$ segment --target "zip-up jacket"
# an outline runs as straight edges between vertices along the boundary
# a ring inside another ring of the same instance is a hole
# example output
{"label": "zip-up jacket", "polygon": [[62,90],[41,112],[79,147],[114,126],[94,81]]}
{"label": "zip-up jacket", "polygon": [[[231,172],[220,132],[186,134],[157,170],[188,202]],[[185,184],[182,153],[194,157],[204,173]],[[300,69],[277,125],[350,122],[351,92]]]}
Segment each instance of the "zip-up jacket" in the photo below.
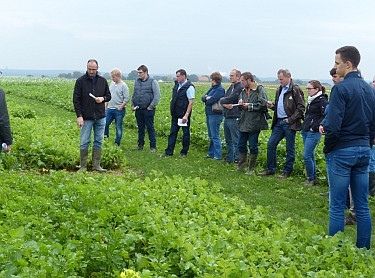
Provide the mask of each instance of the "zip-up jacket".
{"label": "zip-up jacket", "polygon": [[327,106],[328,102],[328,95],[326,94],[321,94],[321,95],[315,98],[311,103],[307,105],[304,123],[302,125],[302,130],[306,131],[310,131],[311,130],[315,132],[319,132],[319,126],[322,120],[324,119],[325,115],[325,110]]}
{"label": "zip-up jacket", "polygon": [[[75,112],[78,117],[82,116],[84,120],[96,120],[101,119],[105,117],[105,102],[111,101],[111,96],[107,80],[101,76],[97,75],[93,78],[90,77],[86,71],[86,74],[78,78],[75,84],[73,96],[73,101]],[[104,101],[101,103],[96,103],[95,99],[89,95],[90,93],[96,97],[103,97]]]}
{"label": "zip-up jacket", "polygon": [[[238,97],[244,87],[241,83],[242,82],[238,82],[236,83],[235,83],[233,88],[232,89],[232,85],[228,88],[226,92],[225,97],[221,98],[220,101],[221,104],[237,104],[238,102]],[[223,113],[225,118],[238,118],[241,116],[241,112],[239,110],[237,106],[236,106],[231,109],[226,109],[228,108],[223,107]]]}
{"label": "zip-up jacket", "polygon": [[[170,104],[170,111],[171,115],[180,118],[182,118],[185,114],[187,110],[189,104],[189,100],[187,97],[186,93],[190,86],[195,86],[189,81],[191,80],[187,80],[187,82],[179,89],[178,90],[179,85],[177,81],[175,81],[175,85],[172,92],[172,98]],[[191,114],[191,112],[189,116],[190,118]]]}

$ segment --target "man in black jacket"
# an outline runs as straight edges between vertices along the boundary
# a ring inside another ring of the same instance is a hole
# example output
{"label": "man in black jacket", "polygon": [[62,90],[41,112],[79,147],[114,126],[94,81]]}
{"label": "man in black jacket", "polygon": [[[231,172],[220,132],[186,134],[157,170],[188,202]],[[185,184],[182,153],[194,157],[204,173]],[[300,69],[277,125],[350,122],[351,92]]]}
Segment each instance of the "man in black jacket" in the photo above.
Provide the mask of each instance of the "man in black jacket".
{"label": "man in black jacket", "polygon": [[108,83],[106,79],[98,75],[98,62],[92,59],[88,61],[86,74],[77,79],[74,89],[73,100],[74,107],[77,117],[77,125],[81,128],[80,139],[80,169],[77,171],[81,172],[87,168],[88,149],[90,144],[91,130],[94,130],[94,139],[92,153],[92,169],[96,171],[103,172],[107,171],[100,166],[101,153],[106,120],[105,111],[105,102],[108,102],[111,98]]}
{"label": "man in black jacket", "polygon": [[224,135],[226,143],[226,156],[223,163],[230,163],[234,162],[237,163],[239,158],[238,143],[239,132],[238,130],[237,121],[240,117],[241,113],[238,108],[238,106],[233,106],[233,104],[238,104],[238,97],[244,87],[240,81],[241,77],[241,71],[234,69],[230,72],[229,78],[232,85],[226,91],[225,97],[221,98],[220,101],[224,108],[223,111],[225,119],[224,122]]}
{"label": "man in black jacket", "polygon": [[189,149],[190,143],[190,118],[194,102],[195,92],[195,88],[193,84],[187,79],[187,75],[185,69],[180,69],[176,71],[176,78],[175,85],[172,92],[172,98],[170,104],[170,112],[172,117],[171,124],[170,134],[168,138],[168,147],[166,148],[164,153],[160,155],[161,157],[172,156],[174,151],[175,146],[177,137],[180,127],[182,127],[183,132],[183,136],[182,143],[183,147],[180,153],[180,157],[186,157]]}
{"label": "man in black jacket", "polygon": [[9,152],[11,151],[12,139],[9,117],[5,98],[5,94],[3,90],[0,87],[0,142],[1,144],[5,143],[7,147],[3,148],[5,152]]}

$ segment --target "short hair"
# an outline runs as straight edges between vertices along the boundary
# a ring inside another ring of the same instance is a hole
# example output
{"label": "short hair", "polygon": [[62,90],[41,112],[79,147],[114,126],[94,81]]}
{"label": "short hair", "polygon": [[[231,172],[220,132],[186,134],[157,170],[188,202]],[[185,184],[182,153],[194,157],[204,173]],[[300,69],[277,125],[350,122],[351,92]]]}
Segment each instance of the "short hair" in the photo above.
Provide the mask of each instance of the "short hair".
{"label": "short hair", "polygon": [[250,72],[245,72],[240,75],[246,80],[249,80],[253,82],[254,81],[254,77],[252,73]]}
{"label": "short hair", "polygon": [[214,72],[210,75],[210,79],[211,79],[217,83],[221,83],[222,79],[222,75],[218,72]]}
{"label": "short hair", "polygon": [[360,62],[361,57],[359,52],[357,48],[353,46],[344,46],[338,49],[337,49],[335,53],[340,55],[342,61],[344,62],[348,62],[348,61],[352,63],[353,68],[357,68]]}
{"label": "short hair", "polygon": [[182,75],[186,77],[187,75],[186,71],[184,69],[180,69],[176,71],[176,75],[177,73],[181,73],[179,74]]}
{"label": "short hair", "polygon": [[285,68],[280,69],[277,73],[277,75],[281,74],[286,77],[291,77],[291,74],[289,70]]}
{"label": "short hair", "polygon": [[330,75],[333,76],[337,74],[335,67],[334,69],[333,67],[330,71]]}
{"label": "short hair", "polygon": [[122,77],[122,74],[120,69],[116,68],[114,68],[110,73],[111,75],[115,75],[121,77]]}
{"label": "short hair", "polygon": [[142,65],[138,67],[137,70],[142,70],[143,72],[147,72],[148,74],[148,68],[144,65]]}
{"label": "short hair", "polygon": [[89,59],[87,63],[88,65],[90,62],[94,62],[98,67],[98,63],[97,60],[93,59]]}
{"label": "short hair", "polygon": [[232,71],[235,71],[236,77],[240,77],[241,75],[241,71],[237,69],[232,69]]}
{"label": "short hair", "polygon": [[326,92],[326,88],[317,80],[310,80],[308,83],[312,85],[314,89],[318,89],[318,90],[323,92],[321,93],[325,93]]}

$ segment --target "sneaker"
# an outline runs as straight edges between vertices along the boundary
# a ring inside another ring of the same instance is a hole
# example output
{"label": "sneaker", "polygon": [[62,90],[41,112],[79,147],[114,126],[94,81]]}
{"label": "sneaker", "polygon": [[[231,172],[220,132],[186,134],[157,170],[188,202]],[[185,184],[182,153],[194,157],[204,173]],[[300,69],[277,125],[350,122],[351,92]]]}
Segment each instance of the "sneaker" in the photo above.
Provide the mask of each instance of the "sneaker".
{"label": "sneaker", "polygon": [[349,213],[347,217],[345,219],[345,225],[356,225],[357,223],[355,215],[354,215],[351,213]]}
{"label": "sneaker", "polygon": [[317,184],[316,181],[310,178],[306,178],[308,179],[304,182],[301,182],[301,184],[308,186],[315,186]]}
{"label": "sneaker", "polygon": [[221,158],[219,158],[213,157],[214,160],[221,160]]}
{"label": "sneaker", "polygon": [[202,156],[202,158],[207,158],[212,159],[213,157],[214,156],[205,155],[207,156]]}
{"label": "sneaker", "polygon": [[150,148],[150,152],[152,153],[156,152],[156,148]]}
{"label": "sneaker", "polygon": [[325,192],[323,193],[318,194],[321,196],[329,196],[329,192]]}
{"label": "sneaker", "polygon": [[138,147],[131,149],[134,151],[138,151],[143,150],[143,146],[142,145],[138,145]]}
{"label": "sneaker", "polygon": [[234,162],[234,164],[238,164],[239,160],[237,159],[235,159]]}
{"label": "sneaker", "polygon": [[275,174],[275,173],[270,171],[270,170],[267,169],[263,172],[258,174],[258,176],[270,176]]}
{"label": "sneaker", "polygon": [[172,156],[172,155],[165,153],[161,154],[160,153],[159,157],[165,157]]}
{"label": "sneaker", "polygon": [[277,176],[277,178],[286,178],[290,177],[290,173],[284,172],[283,173]]}
{"label": "sneaker", "polygon": [[180,152],[179,158],[183,158],[187,157],[187,154],[181,153]]}
{"label": "sneaker", "polygon": [[119,144],[115,142],[114,145],[115,147],[119,147]]}

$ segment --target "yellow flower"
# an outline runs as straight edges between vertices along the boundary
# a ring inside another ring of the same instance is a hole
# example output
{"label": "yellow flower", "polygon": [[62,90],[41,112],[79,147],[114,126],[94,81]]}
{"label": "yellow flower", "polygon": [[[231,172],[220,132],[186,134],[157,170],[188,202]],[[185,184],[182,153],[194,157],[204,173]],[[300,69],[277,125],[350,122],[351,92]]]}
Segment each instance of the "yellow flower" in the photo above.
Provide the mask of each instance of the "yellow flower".
{"label": "yellow flower", "polygon": [[127,269],[123,272],[121,272],[120,277],[123,278],[141,278],[138,273],[131,269]]}

